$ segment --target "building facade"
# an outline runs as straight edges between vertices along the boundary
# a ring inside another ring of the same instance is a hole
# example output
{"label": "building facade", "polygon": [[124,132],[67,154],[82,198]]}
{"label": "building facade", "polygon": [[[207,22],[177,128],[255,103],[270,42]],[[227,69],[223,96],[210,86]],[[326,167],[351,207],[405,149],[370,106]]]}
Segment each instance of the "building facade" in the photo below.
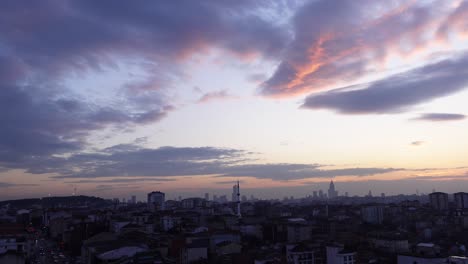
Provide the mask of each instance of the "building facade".
{"label": "building facade", "polygon": [[434,192],[430,194],[429,193],[429,197],[430,203],[432,208],[436,210],[443,211],[448,210],[448,195],[447,193],[439,192]]}
{"label": "building facade", "polygon": [[148,209],[153,212],[155,211],[164,210],[165,208],[165,193],[157,191],[155,192],[148,193],[147,198]]}
{"label": "building facade", "polygon": [[459,193],[454,193],[454,198],[456,209],[468,209],[468,193],[464,192],[457,192]]}

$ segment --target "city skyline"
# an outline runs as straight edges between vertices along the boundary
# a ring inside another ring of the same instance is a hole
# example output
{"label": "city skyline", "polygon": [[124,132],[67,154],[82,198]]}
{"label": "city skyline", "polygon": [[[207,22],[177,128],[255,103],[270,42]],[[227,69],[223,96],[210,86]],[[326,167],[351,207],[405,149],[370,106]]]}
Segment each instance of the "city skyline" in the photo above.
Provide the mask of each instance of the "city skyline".
{"label": "city skyline", "polygon": [[468,1],[381,1],[279,0],[275,1],[191,1],[176,3],[168,1],[129,3],[125,1],[102,2],[84,1],[5,2],[0,9],[0,178],[0,200],[79,194],[108,198],[136,196],[140,201],[151,191],[160,190],[170,197],[214,195],[231,195],[233,185],[240,181],[242,195],[253,195],[260,198],[304,197],[322,189],[325,194],[332,179],[340,195],[366,195],[370,189],[374,196],[421,193],[430,193],[432,189],[449,193],[466,191],[468,187],[468,104],[468,25],[464,18],[468,16]]}

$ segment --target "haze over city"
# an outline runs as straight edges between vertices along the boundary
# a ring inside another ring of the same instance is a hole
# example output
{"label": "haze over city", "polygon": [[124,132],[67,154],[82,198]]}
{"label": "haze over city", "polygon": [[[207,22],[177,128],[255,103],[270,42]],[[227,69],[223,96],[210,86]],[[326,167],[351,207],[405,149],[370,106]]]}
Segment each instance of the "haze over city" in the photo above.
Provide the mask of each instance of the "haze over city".
{"label": "haze over city", "polygon": [[147,193],[157,190],[165,193],[168,199],[209,194],[230,194],[233,183],[240,181],[243,194],[264,198],[303,197],[321,189],[326,190],[332,179],[340,193],[364,196],[371,190],[375,194],[398,194],[429,193],[433,190],[451,193],[466,191],[468,184],[468,89],[468,1],[381,1],[280,0],[268,1],[1,1],[0,13],[0,200],[78,194],[109,198],[136,195],[139,200],[145,200]]}

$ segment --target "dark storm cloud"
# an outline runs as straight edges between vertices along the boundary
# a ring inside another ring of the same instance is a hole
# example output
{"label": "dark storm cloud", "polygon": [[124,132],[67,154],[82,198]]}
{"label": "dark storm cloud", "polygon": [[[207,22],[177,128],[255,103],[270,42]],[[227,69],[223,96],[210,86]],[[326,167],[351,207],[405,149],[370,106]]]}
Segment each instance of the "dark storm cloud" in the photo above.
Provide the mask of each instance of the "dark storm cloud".
{"label": "dark storm cloud", "polygon": [[466,116],[462,114],[442,113],[425,113],[414,119],[412,120],[425,121],[441,122],[444,121],[454,121],[463,120],[467,117]]}
{"label": "dark storm cloud", "polygon": [[390,76],[383,79],[370,83],[337,89],[321,93],[309,95],[301,107],[311,109],[328,109],[345,114],[382,114],[395,113],[407,110],[416,105],[458,92],[468,87],[468,55],[464,54],[454,59],[447,59],[406,72]]}

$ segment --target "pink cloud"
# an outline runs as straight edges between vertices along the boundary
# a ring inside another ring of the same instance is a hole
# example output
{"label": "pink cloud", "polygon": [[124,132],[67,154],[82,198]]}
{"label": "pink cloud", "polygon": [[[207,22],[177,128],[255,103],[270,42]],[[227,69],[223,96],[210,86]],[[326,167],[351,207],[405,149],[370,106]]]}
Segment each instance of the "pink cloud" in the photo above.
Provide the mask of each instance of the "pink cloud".
{"label": "pink cloud", "polygon": [[[369,73],[381,70],[384,63],[389,56],[409,57],[426,51],[437,37],[433,32],[445,24],[444,28],[463,29],[467,28],[465,20],[465,4],[455,7],[445,2],[437,2],[429,4],[423,4],[419,2],[402,3],[396,6],[376,1],[371,1],[366,3],[351,1],[316,1],[303,8],[295,17],[295,39],[290,45],[286,55],[277,68],[275,73],[262,84],[262,93],[267,96],[278,97],[285,97],[298,95],[314,91],[333,87],[338,84],[356,80]],[[378,12],[369,13],[371,9]]]}

